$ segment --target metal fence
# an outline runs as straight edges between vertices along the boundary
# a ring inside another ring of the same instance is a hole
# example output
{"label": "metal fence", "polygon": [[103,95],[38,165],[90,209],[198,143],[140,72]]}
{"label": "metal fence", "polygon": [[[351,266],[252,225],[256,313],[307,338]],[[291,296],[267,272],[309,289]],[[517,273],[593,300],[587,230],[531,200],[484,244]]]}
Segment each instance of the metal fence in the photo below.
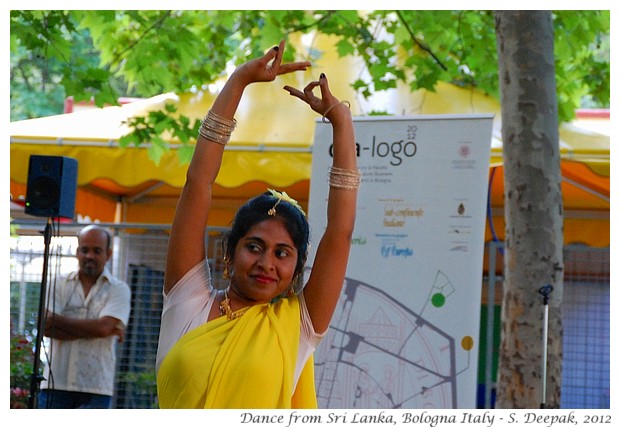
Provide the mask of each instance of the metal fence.
{"label": "metal fence", "polygon": [[[113,404],[117,408],[154,408],[158,407],[156,391],[155,365],[162,300],[163,277],[169,225],[105,225],[114,232],[114,254],[109,267],[114,275],[126,281],[132,291],[132,307],[125,340],[117,349],[116,390]],[[565,251],[564,306],[563,310],[564,342],[562,408],[609,408],[609,355],[610,322],[609,318],[610,274],[609,249],[590,248],[585,246],[566,246]],[[31,339],[35,338],[43,261],[43,238],[37,230],[43,227],[35,222],[14,221],[18,235],[11,238],[10,302],[11,332]],[[493,270],[488,271],[492,274],[484,279],[483,292],[480,351],[478,407],[492,409],[499,337],[499,311],[498,298],[501,294],[501,277],[496,277]],[[74,252],[78,242],[74,235],[82,225],[62,225],[59,236],[53,238],[50,259],[50,284],[53,278],[78,268]],[[216,288],[224,285],[221,278],[222,264],[221,242],[225,229],[209,229],[207,248]],[[501,243],[490,243],[485,251],[489,266],[501,263]]]}
{"label": "metal fence", "polygon": [[[570,245],[564,247],[564,268],[562,313],[563,331],[563,349],[561,409],[604,409],[610,407],[610,248],[594,248],[583,245]],[[493,408],[499,349],[502,283],[503,278],[490,269],[484,283],[480,359],[483,364],[479,366],[481,388],[478,404],[480,408]],[[503,267],[503,242],[492,242],[487,245],[485,253],[489,267]]]}

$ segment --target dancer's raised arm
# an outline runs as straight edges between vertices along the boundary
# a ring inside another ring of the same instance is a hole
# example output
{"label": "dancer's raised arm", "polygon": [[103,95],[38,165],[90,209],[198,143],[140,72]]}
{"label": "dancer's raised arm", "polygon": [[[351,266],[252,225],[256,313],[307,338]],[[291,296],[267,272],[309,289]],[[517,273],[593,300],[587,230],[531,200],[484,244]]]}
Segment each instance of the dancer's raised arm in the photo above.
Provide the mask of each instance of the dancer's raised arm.
{"label": "dancer's raised arm", "polygon": [[[333,129],[333,163],[329,175],[329,192],[327,208],[327,226],[318,246],[310,276],[303,293],[314,328],[317,333],[323,333],[328,327],[340,295],[346,272],[356,214],[357,192],[360,182],[360,175],[357,165],[354,131],[351,114],[348,103],[340,101],[331,94],[326,75],[321,74],[319,81],[311,82],[301,91],[288,86],[284,88],[292,95],[308,103],[311,108],[329,121]],[[312,92],[317,86],[320,90],[320,98]]]}
{"label": "dancer's raised arm", "polygon": [[178,202],[172,226],[168,248],[164,286],[164,292],[169,292],[179,279],[206,256],[204,244],[207,222],[212,201],[213,185],[220,169],[225,146],[236,123],[234,116],[245,89],[251,83],[273,81],[277,75],[303,70],[310,66],[309,62],[281,63],[285,42],[281,41],[279,45],[271,49],[262,57],[248,61],[240,66],[233,72],[215,101],[209,113],[205,118],[187,174],[187,179]]}

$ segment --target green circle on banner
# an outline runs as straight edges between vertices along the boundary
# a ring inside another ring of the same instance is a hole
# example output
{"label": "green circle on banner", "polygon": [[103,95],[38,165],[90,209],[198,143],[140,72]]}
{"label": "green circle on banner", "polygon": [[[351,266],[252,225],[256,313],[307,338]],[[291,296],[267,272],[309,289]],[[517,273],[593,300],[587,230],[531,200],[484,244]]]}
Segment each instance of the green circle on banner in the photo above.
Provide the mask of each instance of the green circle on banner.
{"label": "green circle on banner", "polygon": [[431,299],[432,304],[436,307],[442,307],[445,303],[446,299],[444,295],[441,293],[437,293],[433,295]]}

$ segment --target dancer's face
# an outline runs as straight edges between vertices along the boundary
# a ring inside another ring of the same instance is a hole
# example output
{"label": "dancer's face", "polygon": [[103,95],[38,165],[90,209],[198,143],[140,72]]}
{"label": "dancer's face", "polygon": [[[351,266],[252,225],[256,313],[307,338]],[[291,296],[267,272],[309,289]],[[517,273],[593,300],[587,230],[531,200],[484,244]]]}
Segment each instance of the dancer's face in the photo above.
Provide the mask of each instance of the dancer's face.
{"label": "dancer's face", "polygon": [[233,270],[231,280],[231,294],[235,294],[242,300],[252,302],[267,302],[286,291],[292,282],[297,262],[298,252],[290,235],[280,220],[276,219],[268,219],[253,226],[239,241],[235,249],[233,261]]}

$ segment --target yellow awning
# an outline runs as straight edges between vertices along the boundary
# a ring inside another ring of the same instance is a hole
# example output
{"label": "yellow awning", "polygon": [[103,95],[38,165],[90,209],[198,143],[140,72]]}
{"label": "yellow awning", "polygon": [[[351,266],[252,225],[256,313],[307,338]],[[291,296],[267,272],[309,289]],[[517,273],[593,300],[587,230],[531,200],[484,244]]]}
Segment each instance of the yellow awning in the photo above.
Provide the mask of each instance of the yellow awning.
{"label": "yellow awning", "polygon": [[[168,94],[124,105],[10,123],[11,143],[11,196],[16,199],[24,195],[30,155],[68,156],[78,160],[78,193],[76,197],[76,212],[93,220],[133,222],[167,223],[171,221],[177,198],[185,180],[187,165],[182,165],[177,154],[177,142],[170,141],[171,150],[165,154],[156,166],[150,158],[146,147],[119,148],[118,139],[129,131],[123,124],[128,118],[145,114],[149,110],[162,107],[165,102],[177,102],[181,113],[194,118],[202,116],[212,104],[214,93],[177,95]],[[261,104],[260,108],[252,109],[247,101],[240,106],[237,116],[240,126],[227,146],[215,191],[216,201],[213,220],[218,225],[227,225],[236,209],[242,201],[271,187],[283,190],[307,206],[311,165],[311,151],[314,122],[317,116],[279,87],[281,93],[275,93],[274,88],[256,86],[260,93],[251,87],[246,97],[269,101]],[[284,106],[278,109],[274,100],[279,97]],[[283,121],[269,121],[269,112]]]}

